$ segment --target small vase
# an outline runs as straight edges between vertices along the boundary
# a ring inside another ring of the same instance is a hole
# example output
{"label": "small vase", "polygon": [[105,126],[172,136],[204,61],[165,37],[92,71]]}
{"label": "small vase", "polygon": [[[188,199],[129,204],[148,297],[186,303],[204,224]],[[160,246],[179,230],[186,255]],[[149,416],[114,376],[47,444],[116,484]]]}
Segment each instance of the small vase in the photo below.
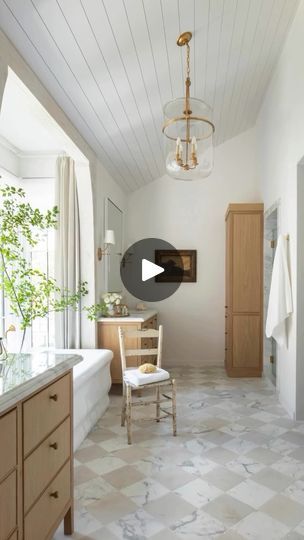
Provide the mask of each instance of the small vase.
{"label": "small vase", "polygon": [[109,304],[108,307],[108,316],[114,316],[114,306],[113,304]]}

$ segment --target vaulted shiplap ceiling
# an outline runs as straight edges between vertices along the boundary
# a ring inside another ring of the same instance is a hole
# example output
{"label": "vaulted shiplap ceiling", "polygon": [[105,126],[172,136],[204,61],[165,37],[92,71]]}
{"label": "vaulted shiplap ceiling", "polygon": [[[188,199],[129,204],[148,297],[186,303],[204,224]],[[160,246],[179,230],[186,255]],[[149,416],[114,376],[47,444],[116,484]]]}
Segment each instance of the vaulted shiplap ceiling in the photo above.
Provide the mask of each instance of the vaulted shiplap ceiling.
{"label": "vaulted shiplap ceiling", "polygon": [[0,17],[1,27],[78,129],[94,149],[114,179],[127,191],[135,189],[165,173],[162,140],[162,107],[170,99],[184,95],[184,51],[176,46],[176,39],[180,32],[190,30],[195,33],[192,41],[191,94],[206,101],[214,110],[213,118],[216,128],[215,143],[219,144],[254,125],[263,96],[299,2],[298,0],[0,0]]}

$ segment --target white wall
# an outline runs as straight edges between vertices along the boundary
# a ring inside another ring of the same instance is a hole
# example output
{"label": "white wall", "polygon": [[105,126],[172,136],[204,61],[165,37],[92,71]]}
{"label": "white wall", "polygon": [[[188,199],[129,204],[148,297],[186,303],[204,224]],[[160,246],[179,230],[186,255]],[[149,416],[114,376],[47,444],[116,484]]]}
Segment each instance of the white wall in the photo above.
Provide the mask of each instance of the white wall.
{"label": "white wall", "polygon": [[177,292],[168,299],[155,304],[159,312],[161,321],[165,326],[164,357],[166,364],[196,364],[201,365],[224,364],[224,307],[225,213],[228,204],[232,202],[259,202],[256,177],[255,142],[254,132],[250,130],[216,148],[215,153],[215,166],[212,175],[206,179],[192,182],[180,182],[165,176],[155,181],[130,195],[128,200],[127,229],[128,241],[133,242],[146,237],[159,237],[174,245],[178,249],[197,249],[197,283],[182,283]]}
{"label": "white wall", "polygon": [[[304,380],[297,379],[297,362],[296,357],[297,335],[296,327],[297,293],[297,165],[304,155],[304,76],[303,61],[304,39],[304,4],[302,0],[272,78],[271,82],[259,113],[256,129],[257,139],[257,161],[259,168],[260,189],[266,210],[279,200],[279,233],[290,233],[290,264],[294,306],[294,314],[290,321],[289,328],[289,342],[288,349],[278,347],[278,358],[277,381],[280,399],[291,415],[295,415],[299,418],[304,418],[304,403],[296,408],[296,386],[298,385],[298,395],[304,391]],[[299,362],[303,363],[303,358],[299,358]]]}

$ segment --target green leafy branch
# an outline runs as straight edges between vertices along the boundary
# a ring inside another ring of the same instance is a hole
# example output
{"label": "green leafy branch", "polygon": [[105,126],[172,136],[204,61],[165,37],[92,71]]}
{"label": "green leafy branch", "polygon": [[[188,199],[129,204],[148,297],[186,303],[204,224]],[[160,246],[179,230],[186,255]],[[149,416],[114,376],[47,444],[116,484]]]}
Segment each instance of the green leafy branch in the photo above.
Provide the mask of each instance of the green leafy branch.
{"label": "green leafy branch", "polygon": [[108,310],[107,306],[105,302],[101,302],[101,303],[94,304],[90,306],[82,308],[87,312],[87,315],[88,319],[92,321],[96,321],[100,316],[106,316],[108,312]]}
{"label": "green leafy branch", "polygon": [[80,283],[76,291],[72,292],[67,289],[62,290],[58,285],[55,279],[50,277],[39,269],[33,268],[25,256],[25,249],[27,245],[33,247],[38,244],[41,231],[56,228],[59,212],[57,205],[44,213],[25,202],[25,194],[24,189],[6,185],[0,187],[1,206],[0,211],[0,270],[2,277],[0,281],[0,286],[4,291],[5,296],[8,300],[12,311],[20,320],[20,327],[25,331],[36,318],[44,317],[51,312],[60,312],[67,308],[78,310],[81,298],[88,293],[86,282]]}

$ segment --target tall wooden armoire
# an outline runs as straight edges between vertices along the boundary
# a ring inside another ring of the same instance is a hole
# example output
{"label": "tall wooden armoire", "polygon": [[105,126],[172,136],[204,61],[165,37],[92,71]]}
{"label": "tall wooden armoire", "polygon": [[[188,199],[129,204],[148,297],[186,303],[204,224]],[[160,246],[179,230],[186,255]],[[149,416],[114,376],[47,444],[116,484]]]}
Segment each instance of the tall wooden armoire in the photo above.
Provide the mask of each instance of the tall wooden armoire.
{"label": "tall wooden armoire", "polygon": [[232,377],[257,377],[261,376],[263,365],[263,219],[263,204],[259,203],[253,204],[229,204],[226,215],[226,291],[225,314],[225,366],[228,375]]}

